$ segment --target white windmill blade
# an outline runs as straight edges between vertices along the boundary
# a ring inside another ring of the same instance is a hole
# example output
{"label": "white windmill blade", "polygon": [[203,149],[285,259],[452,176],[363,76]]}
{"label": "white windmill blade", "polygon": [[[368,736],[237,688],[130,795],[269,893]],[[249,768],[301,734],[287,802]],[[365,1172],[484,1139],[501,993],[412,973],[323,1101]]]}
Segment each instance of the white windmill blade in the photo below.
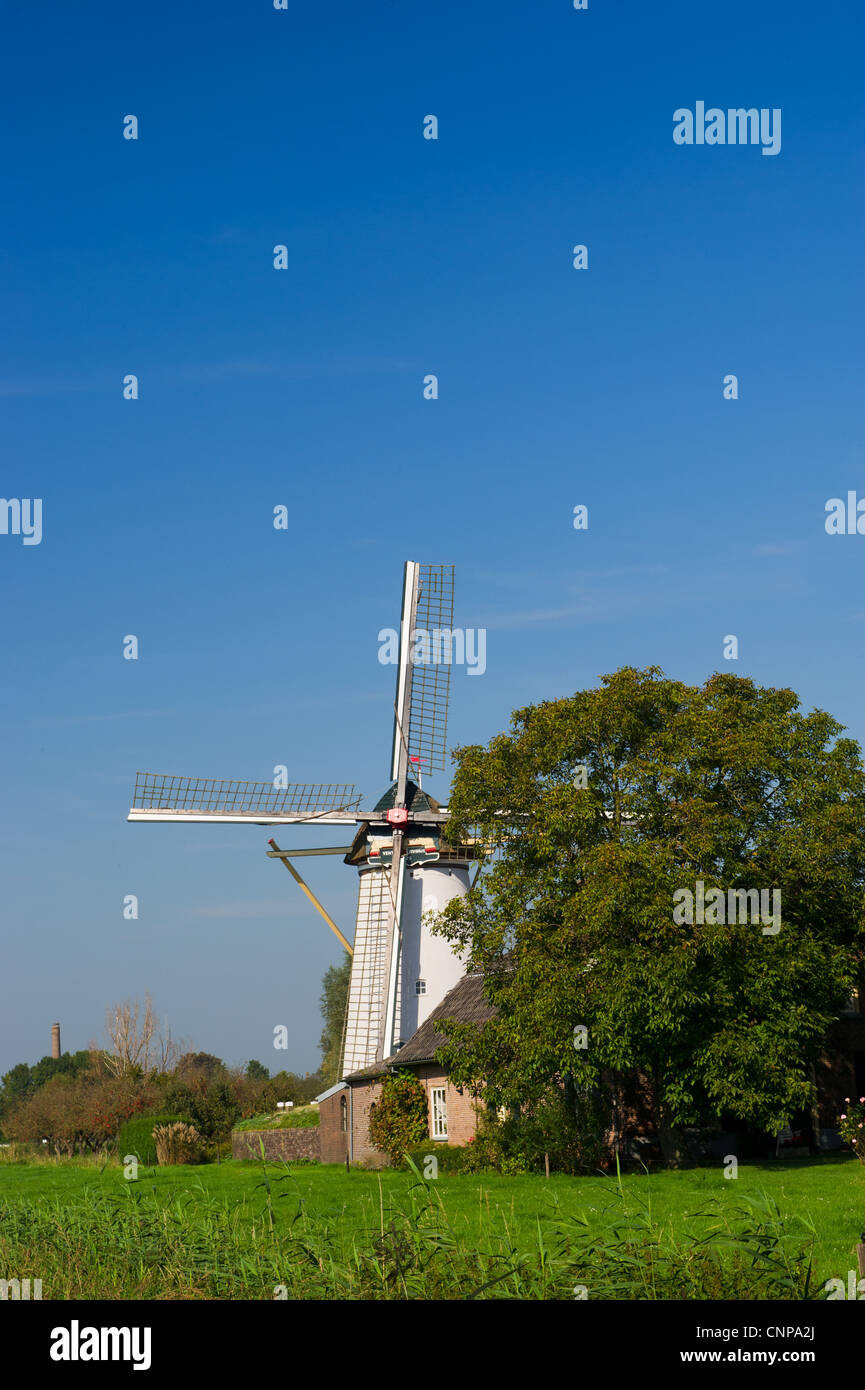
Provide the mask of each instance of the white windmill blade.
{"label": "white windmill blade", "polygon": [[307,823],[335,825],[354,825],[358,818],[357,809],[362,798],[352,784],[293,784],[278,789],[273,783],[185,777],[161,774],[137,773],[133,801],[128,817],[129,821],[220,823],[250,823],[260,825]]}
{"label": "white windmill blade", "polygon": [[410,715],[411,692],[413,680],[412,649],[418,596],[420,566],[415,562],[405,562],[399,636],[399,649],[394,718],[391,779],[404,782],[408,759],[408,734]]}
{"label": "white windmill blade", "polygon": [[447,564],[422,564],[408,561],[405,566],[400,634],[391,778],[399,781],[403,766],[416,758],[421,772],[445,771],[447,755],[447,726],[453,634],[454,566]]}
{"label": "white windmill blade", "polygon": [[[386,952],[387,976],[385,1006],[380,1048],[376,1059],[380,1061],[392,1054],[397,1017],[400,950],[402,938],[401,924],[404,896],[406,860],[403,850],[401,832],[395,830],[393,838],[394,845],[389,887],[392,899],[389,917],[388,948]],[[396,869],[396,884],[394,889],[393,876]]]}

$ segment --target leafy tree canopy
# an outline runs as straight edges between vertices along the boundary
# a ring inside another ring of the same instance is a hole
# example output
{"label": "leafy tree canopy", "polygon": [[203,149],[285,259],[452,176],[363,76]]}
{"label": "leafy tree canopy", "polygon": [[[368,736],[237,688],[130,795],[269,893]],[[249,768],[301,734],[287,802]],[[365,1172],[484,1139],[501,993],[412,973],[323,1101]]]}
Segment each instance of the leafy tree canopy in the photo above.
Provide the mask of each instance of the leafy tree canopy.
{"label": "leafy tree canopy", "polygon": [[182,1055],[177,1061],[176,1072],[191,1084],[207,1084],[217,1076],[222,1076],[227,1072],[222,1059],[205,1052],[190,1052]]}
{"label": "leafy tree canopy", "polygon": [[[865,916],[865,780],[859,747],[826,712],[802,713],[792,690],[758,687],[752,680],[719,672],[699,688],[666,678],[658,667],[624,669],[603,677],[599,688],[515,711],[510,732],[457,751],[449,838],[478,831],[498,852],[473,893],[448,905],[437,927],[487,975],[487,992],[501,1015],[481,1029],[452,1024],[443,1056],[458,1084],[487,1080],[492,1101],[515,1105],[542,1094],[552,1075],[588,1087],[638,1069],[651,1084],[660,1139],[672,1157],[676,1127],[709,1122],[725,1111],[772,1130],[812,1098],[809,1066],[862,969]],[[753,922],[683,923],[674,920],[674,893],[701,881],[709,888],[779,890],[782,926],[772,934]]]}
{"label": "leafy tree canopy", "polygon": [[0,1115],[11,1113],[15,1106],[23,1102],[55,1075],[74,1075],[89,1069],[94,1062],[90,1052],[83,1050],[72,1054],[66,1052],[56,1059],[47,1055],[32,1066],[25,1063],[19,1063],[3,1076],[0,1082]]}

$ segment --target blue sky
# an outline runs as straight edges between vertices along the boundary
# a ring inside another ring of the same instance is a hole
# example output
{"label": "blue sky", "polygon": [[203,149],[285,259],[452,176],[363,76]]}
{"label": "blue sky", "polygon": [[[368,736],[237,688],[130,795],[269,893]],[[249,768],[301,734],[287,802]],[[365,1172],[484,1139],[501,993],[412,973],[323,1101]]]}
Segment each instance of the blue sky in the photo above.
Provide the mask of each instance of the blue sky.
{"label": "blue sky", "polygon": [[[695,683],[720,667],[793,688],[865,739],[865,538],[826,536],[825,501],[865,487],[862,439],[863,18],[853,5],[733,1],[718,7],[591,0],[583,13],[564,0],[299,5],[212,3],[72,6],[51,1],[6,16],[2,131],[5,192],[0,258],[6,330],[0,350],[1,495],[44,499],[42,544],[0,534],[2,992],[0,1070],[47,1053],[54,1019],[71,1051],[102,1035],[106,1005],[149,992],[175,1035],[229,1060],[312,1070],[318,1062],[320,976],[340,951],[253,827],[131,826],[125,822],[136,769],[265,780],[283,763],[297,781],[353,781],[372,800],[387,786],[394,670],[377,662],[379,628],[396,625],[404,559],[455,563],[458,625],[488,629],[486,674],[453,674],[450,744],[484,741],[506,726],[512,708],[586,687],[617,666],[654,664]],[[782,151],[673,144],[673,111],[696,104],[782,109]],[[308,877],[342,927],[352,931],[356,876],[337,859],[312,865]],[[333,832],[282,831],[279,843],[337,843]],[[739,636],[739,662],[722,660],[724,635]],[[121,398],[126,373],[140,377],[140,399]],[[139,661],[122,660],[122,638],[139,637]],[[738,375],[739,400],[722,399],[724,374]],[[589,246],[589,270],[572,268],[574,244]],[[122,139],[123,116],[138,115],[139,140]],[[439,376],[439,400],[422,398],[425,374]],[[589,506],[589,530],[572,528],[575,504]],[[425,115],[438,115],[439,140],[422,139]],[[276,505],[289,506],[289,530],[272,529]],[[122,919],[128,893],[140,899],[139,921]],[[289,1051],[272,1050],[277,1024],[289,1028]],[[289,247],[289,269],[273,269],[274,245]],[[429,783],[446,800],[448,778]]]}

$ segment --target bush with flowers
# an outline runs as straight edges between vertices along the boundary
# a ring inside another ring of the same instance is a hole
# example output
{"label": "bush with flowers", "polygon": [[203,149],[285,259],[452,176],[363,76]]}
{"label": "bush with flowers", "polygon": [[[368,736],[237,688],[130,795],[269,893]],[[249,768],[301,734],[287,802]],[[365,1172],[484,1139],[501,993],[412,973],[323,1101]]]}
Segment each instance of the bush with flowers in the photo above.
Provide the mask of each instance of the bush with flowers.
{"label": "bush with flowers", "polygon": [[849,1144],[861,1162],[865,1163],[865,1096],[861,1096],[858,1101],[852,1101],[849,1097],[845,1098],[845,1111],[840,1115],[838,1127],[842,1139]]}

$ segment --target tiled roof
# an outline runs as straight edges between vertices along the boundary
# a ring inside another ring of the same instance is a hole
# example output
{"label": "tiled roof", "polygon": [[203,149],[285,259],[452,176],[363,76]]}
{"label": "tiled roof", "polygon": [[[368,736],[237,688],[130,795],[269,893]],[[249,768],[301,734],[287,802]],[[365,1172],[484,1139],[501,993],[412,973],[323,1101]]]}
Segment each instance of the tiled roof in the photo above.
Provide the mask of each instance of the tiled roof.
{"label": "tiled roof", "polygon": [[474,1023],[479,1025],[496,1016],[496,1010],[483,995],[484,978],[480,973],[463,976],[400,1050],[381,1063],[356,1071],[346,1078],[351,1081],[373,1079],[404,1065],[433,1061],[437,1050],[448,1040],[436,1027],[438,1021],[447,1018],[463,1023]]}
{"label": "tiled roof", "polygon": [[496,1011],[483,994],[484,977],[480,974],[465,975],[433,1011],[415,1033],[394,1056],[391,1060],[397,1066],[434,1060],[435,1052],[445,1044],[448,1037],[435,1026],[440,1019],[451,1018],[460,1023],[474,1023],[479,1025],[496,1016]]}
{"label": "tiled roof", "polygon": [[387,1073],[391,1070],[391,1064],[394,1059],[390,1058],[382,1062],[373,1064],[368,1067],[358,1070],[347,1075],[344,1079],[351,1082],[365,1080],[374,1079]]}

